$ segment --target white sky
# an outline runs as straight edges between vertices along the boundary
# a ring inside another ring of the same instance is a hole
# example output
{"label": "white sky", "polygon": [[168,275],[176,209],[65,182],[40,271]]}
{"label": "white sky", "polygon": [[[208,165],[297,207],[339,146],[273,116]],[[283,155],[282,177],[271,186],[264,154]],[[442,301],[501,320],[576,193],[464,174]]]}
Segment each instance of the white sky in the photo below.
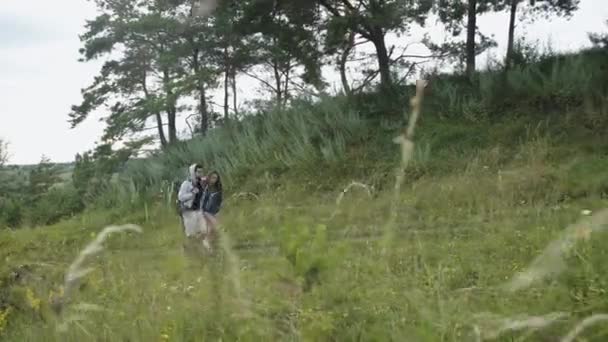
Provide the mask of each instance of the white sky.
{"label": "white sky", "polygon": [[[0,137],[10,141],[10,163],[19,164],[37,163],[43,154],[58,162],[73,161],[75,154],[93,148],[101,135],[104,125],[99,119],[99,115],[90,117],[75,129],[70,129],[67,120],[71,105],[81,103],[80,89],[88,85],[98,72],[101,62],[80,63],[78,50],[81,46],[78,35],[83,32],[84,19],[92,19],[96,14],[94,3],[83,0],[58,1],[38,0],[1,0],[0,9]],[[530,25],[521,24],[516,29],[517,36],[525,33],[526,38],[532,40],[539,39],[544,42],[549,40],[556,51],[573,50],[588,45],[587,32],[605,32],[608,28],[604,23],[608,16],[608,5],[605,0],[582,0],[580,9],[570,21],[555,18],[552,22],[540,21]],[[499,48],[491,52],[502,56],[506,42],[508,17],[505,13],[481,16],[478,20],[479,27],[486,34],[494,34],[499,43]],[[257,86],[254,81],[240,82],[239,87],[239,96],[241,100],[251,99],[259,94],[251,89]],[[441,29],[431,29],[434,37],[442,36]],[[407,37],[402,37],[403,42],[407,43]],[[215,102],[223,102],[218,97]],[[330,79],[337,80],[333,74]],[[184,127],[182,119],[179,126]],[[483,64],[483,57],[478,63]]]}

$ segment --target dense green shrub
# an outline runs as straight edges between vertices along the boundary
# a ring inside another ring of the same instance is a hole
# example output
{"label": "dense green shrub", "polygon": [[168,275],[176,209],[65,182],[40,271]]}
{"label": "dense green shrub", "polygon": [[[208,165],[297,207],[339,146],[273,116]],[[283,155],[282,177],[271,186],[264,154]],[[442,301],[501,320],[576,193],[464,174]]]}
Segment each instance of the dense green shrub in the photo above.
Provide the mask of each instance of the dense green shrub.
{"label": "dense green shrub", "polygon": [[83,209],[83,203],[78,195],[78,193],[74,187],[65,185],[67,186],[53,188],[44,194],[29,208],[27,208],[27,215],[31,225],[35,226],[52,224],[57,222],[63,218],[71,216],[79,212]]}
{"label": "dense green shrub", "polygon": [[137,188],[142,189],[153,184],[158,187],[162,180],[172,182],[186,179],[188,165],[195,162],[203,164],[205,170],[217,169],[226,180],[233,180],[241,175],[249,175],[256,171],[273,169],[279,171],[298,165],[334,162],[342,158],[349,143],[361,138],[365,127],[365,122],[356,111],[347,109],[346,98],[322,99],[316,104],[297,103],[291,108],[284,110],[277,109],[247,117],[240,122],[231,122],[212,130],[205,136],[192,139],[145,160],[135,160],[130,162],[124,173],[125,178],[134,182]]}
{"label": "dense green shrub", "polygon": [[23,221],[23,204],[14,199],[3,200],[0,206],[0,228],[6,227],[13,228],[19,227]]}
{"label": "dense green shrub", "polygon": [[489,70],[477,74],[472,80],[456,75],[437,75],[432,78],[432,88],[426,105],[433,114],[446,118],[482,119],[496,117],[510,109],[533,109],[545,115],[549,112],[564,112],[580,107],[584,104],[591,104],[593,108],[605,108],[608,95],[608,51],[600,49],[590,49],[576,54],[523,56],[517,65],[509,71]]}

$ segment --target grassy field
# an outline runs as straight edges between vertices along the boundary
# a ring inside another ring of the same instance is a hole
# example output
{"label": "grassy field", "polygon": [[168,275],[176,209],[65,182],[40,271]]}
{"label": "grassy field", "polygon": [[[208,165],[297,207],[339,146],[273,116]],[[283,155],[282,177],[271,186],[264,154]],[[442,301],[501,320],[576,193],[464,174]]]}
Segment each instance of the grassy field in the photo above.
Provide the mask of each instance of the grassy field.
{"label": "grassy field", "polygon": [[[392,140],[403,129],[404,119],[384,110],[403,106],[412,89],[403,89],[403,98],[386,101],[376,93],[324,99],[314,105],[304,101],[286,110],[276,110],[248,117],[144,160],[133,160],[102,192],[88,193],[86,212],[46,228],[0,230],[0,339],[11,341],[195,341],[207,340],[272,341],[603,341],[607,340],[608,268],[605,262],[608,189],[606,50],[550,57],[506,73],[485,71],[472,83],[452,75],[437,75],[428,94],[416,134],[413,157],[400,190],[395,193],[395,170],[400,162],[400,149]],[[186,251],[170,185],[185,176],[186,166],[195,161],[222,171],[226,189],[220,244],[212,257]],[[143,232],[114,232],[103,244],[103,251],[87,245],[99,237],[105,226],[138,223]],[[92,251],[79,271],[70,270],[74,261]],[[64,279],[75,273],[79,282]]]}
{"label": "grassy field", "polygon": [[[235,190],[228,184],[227,200],[221,214],[222,230],[221,247],[213,257],[186,254],[179,222],[166,194],[158,194],[157,200],[120,208],[92,211],[50,227],[0,232],[0,338],[9,341],[188,341],[217,340],[266,341],[469,341],[497,339],[503,341],[558,341],[586,317],[608,312],[608,267],[606,259],[605,208],[608,204],[608,144],[598,130],[588,130],[576,112],[555,119],[537,120],[514,117],[495,124],[422,120],[413,165],[407,170],[405,183],[396,203],[392,191],[395,180],[392,171],[398,162],[398,148],[390,143],[394,132],[387,133],[383,143],[346,146],[344,162],[308,168],[295,168],[279,175],[255,176]],[[109,237],[102,252],[87,261],[92,270],[83,279],[59,314],[53,311],[52,303],[63,294],[66,270],[79,253],[108,224],[137,223],[143,228],[143,233],[117,233]],[[600,322],[585,329],[576,341],[602,341],[608,339],[608,327]],[[340,196],[353,180],[369,187],[353,186]],[[551,242],[567,243],[555,250]],[[390,214],[396,214],[394,224],[389,223]]]}

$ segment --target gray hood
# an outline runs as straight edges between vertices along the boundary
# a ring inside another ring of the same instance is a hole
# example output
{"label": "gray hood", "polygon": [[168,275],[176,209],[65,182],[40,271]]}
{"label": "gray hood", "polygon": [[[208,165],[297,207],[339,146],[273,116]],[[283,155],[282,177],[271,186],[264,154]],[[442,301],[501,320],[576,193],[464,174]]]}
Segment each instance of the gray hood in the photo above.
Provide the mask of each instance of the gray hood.
{"label": "gray hood", "polygon": [[196,182],[196,164],[193,164],[189,166],[189,176],[192,183],[193,184],[197,183]]}

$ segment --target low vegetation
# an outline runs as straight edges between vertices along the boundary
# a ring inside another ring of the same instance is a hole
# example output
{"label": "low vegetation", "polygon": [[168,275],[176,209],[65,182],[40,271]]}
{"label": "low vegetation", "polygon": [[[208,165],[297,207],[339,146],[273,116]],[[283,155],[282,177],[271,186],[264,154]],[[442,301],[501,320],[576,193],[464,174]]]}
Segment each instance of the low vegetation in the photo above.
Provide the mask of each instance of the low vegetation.
{"label": "low vegetation", "polygon": [[[608,312],[608,269],[605,263],[606,225],[608,146],[604,133],[607,126],[606,50],[594,50],[570,56],[545,56],[507,72],[488,71],[477,75],[472,83],[449,75],[431,75],[417,128],[413,158],[397,197],[393,197],[394,171],[399,165],[399,146],[392,141],[407,123],[401,116],[372,114],[385,100],[378,94],[328,98],[314,104],[303,101],[285,110],[273,110],[212,130],[206,137],[184,142],[161,154],[142,160],[130,160],[114,179],[102,176],[117,173],[119,166],[92,170],[76,163],[72,183],[48,190],[30,213],[28,206],[20,208],[33,223],[35,211],[54,223],[39,230],[31,227],[0,231],[0,336],[11,341],[77,341],[98,339],[147,341],[226,340],[418,340],[560,340],[586,317]],[[188,163],[197,161],[226,175],[227,199],[221,213],[222,248],[215,256],[202,258],[184,254],[180,224],[174,208],[174,182],[184,179]],[[92,271],[82,277],[59,311],[56,301],[66,299],[64,274],[83,248],[107,225],[137,223],[144,231],[111,234],[103,243],[104,249],[88,261]],[[608,337],[606,326],[599,323],[583,328],[579,340],[599,341]],[[77,185],[83,174],[100,182],[98,187]],[[394,214],[394,233],[386,240],[386,224]],[[570,243],[568,248],[553,250],[553,241]],[[414,92],[403,88],[403,108]],[[62,214],[50,220],[54,211]]]}

